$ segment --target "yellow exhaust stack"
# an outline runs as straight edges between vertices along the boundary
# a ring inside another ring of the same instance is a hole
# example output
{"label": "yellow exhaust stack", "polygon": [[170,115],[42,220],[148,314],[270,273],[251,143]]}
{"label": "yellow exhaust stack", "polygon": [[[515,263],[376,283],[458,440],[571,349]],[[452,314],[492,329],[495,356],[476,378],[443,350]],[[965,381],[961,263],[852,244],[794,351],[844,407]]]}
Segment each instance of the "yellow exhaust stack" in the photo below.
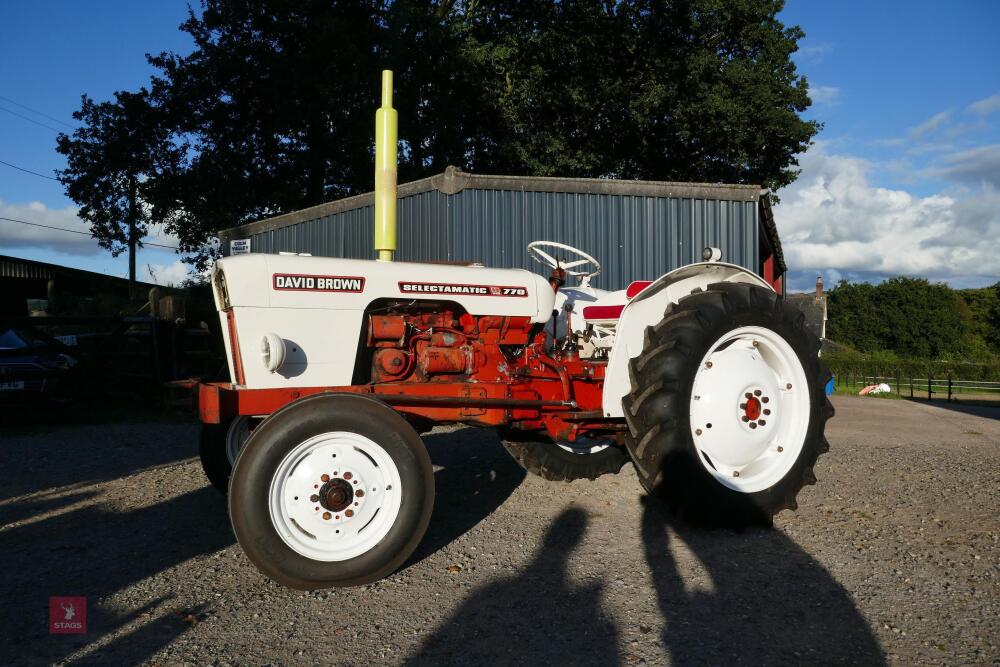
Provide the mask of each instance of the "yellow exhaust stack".
{"label": "yellow exhaust stack", "polygon": [[376,112],[375,161],[374,241],[379,261],[392,261],[397,245],[396,212],[397,174],[397,112],[392,107],[393,83],[393,74],[391,70],[383,70],[382,75],[381,106]]}

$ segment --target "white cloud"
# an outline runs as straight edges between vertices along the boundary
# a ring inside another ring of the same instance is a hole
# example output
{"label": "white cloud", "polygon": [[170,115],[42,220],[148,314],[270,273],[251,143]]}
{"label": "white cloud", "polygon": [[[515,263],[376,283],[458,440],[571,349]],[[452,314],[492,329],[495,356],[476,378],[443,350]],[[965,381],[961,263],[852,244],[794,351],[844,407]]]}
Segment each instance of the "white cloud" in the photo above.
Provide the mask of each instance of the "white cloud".
{"label": "white cloud", "polygon": [[833,44],[829,43],[817,43],[813,44],[808,42],[800,45],[796,53],[800,59],[813,63],[818,63],[823,61],[833,50]]}
{"label": "white cloud", "polygon": [[[99,247],[96,240],[89,236],[90,225],[78,217],[78,210],[74,205],[55,210],[40,202],[11,203],[0,200],[0,216],[57,228],[53,229],[0,220],[0,248],[8,249],[22,247],[41,248],[78,256],[98,255],[107,251]],[[179,241],[175,236],[166,233],[161,224],[150,228],[144,242],[177,248]]]}
{"label": "white cloud", "polygon": [[139,272],[139,279],[145,281],[167,286],[178,286],[185,280],[191,276],[191,265],[184,263],[180,259],[170,264],[144,264]]}
{"label": "white cloud", "polygon": [[951,154],[944,158],[946,166],[933,170],[932,173],[954,180],[970,183],[976,185],[987,183],[1000,188],[1000,144],[993,144]]}
{"label": "white cloud", "polygon": [[943,111],[932,116],[922,123],[914,127],[909,130],[909,137],[912,139],[920,138],[930,133],[944,125],[950,120],[951,111]]}
{"label": "white cloud", "polygon": [[831,86],[811,85],[809,91],[810,98],[817,104],[833,104],[839,100],[840,92],[839,88]]}
{"label": "white cloud", "polygon": [[986,185],[979,192],[941,193],[920,197],[905,191],[872,186],[868,177],[873,165],[861,158],[826,153],[824,145],[818,145],[800,158],[802,174],[795,183],[779,193],[782,200],[775,213],[787,262],[792,270],[823,271],[833,269],[842,273],[870,272],[874,273],[919,275],[949,281],[962,276],[1000,277],[1000,256],[990,239],[1000,239],[1000,191]]}
{"label": "white cloud", "polygon": [[[97,244],[96,240],[87,235],[33,226],[7,221],[0,221],[0,247],[7,249],[21,247],[42,247],[72,255],[94,255],[104,252]],[[72,206],[59,209],[51,209],[39,202],[15,204],[0,200],[0,216],[89,234],[89,228],[77,216],[77,208]]]}
{"label": "white cloud", "polygon": [[995,112],[1000,111],[1000,93],[997,93],[981,100],[975,102],[969,105],[968,111],[980,115],[987,115]]}

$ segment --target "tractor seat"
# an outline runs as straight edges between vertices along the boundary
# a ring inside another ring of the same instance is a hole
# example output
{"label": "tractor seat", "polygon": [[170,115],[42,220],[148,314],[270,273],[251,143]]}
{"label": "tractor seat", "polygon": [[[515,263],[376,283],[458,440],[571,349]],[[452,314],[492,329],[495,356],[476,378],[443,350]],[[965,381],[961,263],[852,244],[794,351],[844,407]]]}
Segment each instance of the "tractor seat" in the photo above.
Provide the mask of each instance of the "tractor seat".
{"label": "tractor seat", "polygon": [[[598,304],[587,306],[582,309],[583,316],[586,321],[604,323],[617,321],[625,307],[626,303],[637,295],[644,289],[653,283],[651,281],[632,281],[624,292],[625,303]],[[612,300],[616,301],[621,298],[622,292],[611,293]]]}

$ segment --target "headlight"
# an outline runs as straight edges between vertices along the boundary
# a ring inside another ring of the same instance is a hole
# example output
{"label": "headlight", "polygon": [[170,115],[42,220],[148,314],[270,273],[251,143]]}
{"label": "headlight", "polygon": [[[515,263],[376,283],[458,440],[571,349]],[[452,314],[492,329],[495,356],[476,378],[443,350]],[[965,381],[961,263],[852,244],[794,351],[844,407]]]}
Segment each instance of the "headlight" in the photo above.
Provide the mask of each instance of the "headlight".
{"label": "headlight", "polygon": [[260,348],[262,361],[265,367],[269,372],[273,373],[280,369],[285,361],[286,353],[286,349],[283,339],[274,333],[267,333],[262,337]]}

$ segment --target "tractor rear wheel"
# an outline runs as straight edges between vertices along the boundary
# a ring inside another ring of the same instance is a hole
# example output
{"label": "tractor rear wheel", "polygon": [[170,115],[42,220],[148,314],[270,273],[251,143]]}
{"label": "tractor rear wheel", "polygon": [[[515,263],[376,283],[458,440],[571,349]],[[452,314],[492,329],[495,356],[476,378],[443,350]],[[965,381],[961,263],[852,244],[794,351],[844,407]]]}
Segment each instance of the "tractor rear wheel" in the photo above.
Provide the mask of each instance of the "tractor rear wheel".
{"label": "tractor rear wheel", "polygon": [[834,413],[825,391],[830,374],[818,358],[819,340],[806,329],[802,314],[769,289],[740,283],[718,283],[693,293],[668,307],[662,322],[646,329],[644,351],[629,363],[633,391],[623,400],[629,431],[625,440],[641,482],[677,517],[690,523],[727,526],[768,525],[777,511],[797,508],[796,497],[803,485],[815,483],[813,468],[819,455],[830,448],[824,436],[825,423]]}
{"label": "tractor rear wheel", "polygon": [[285,586],[305,590],[370,583],[389,575],[406,561],[425,533],[433,509],[434,479],[430,458],[419,436],[402,416],[375,398],[351,394],[318,394],[291,403],[267,418],[254,432],[238,459],[230,482],[229,511],[236,538],[244,551],[261,572]]}
{"label": "tractor rear wheel", "polygon": [[526,471],[552,481],[573,481],[579,479],[595,479],[601,475],[618,473],[629,459],[629,455],[624,448],[606,440],[592,439],[582,439],[572,443],[557,443],[543,434],[502,428],[500,435],[503,446]]}

